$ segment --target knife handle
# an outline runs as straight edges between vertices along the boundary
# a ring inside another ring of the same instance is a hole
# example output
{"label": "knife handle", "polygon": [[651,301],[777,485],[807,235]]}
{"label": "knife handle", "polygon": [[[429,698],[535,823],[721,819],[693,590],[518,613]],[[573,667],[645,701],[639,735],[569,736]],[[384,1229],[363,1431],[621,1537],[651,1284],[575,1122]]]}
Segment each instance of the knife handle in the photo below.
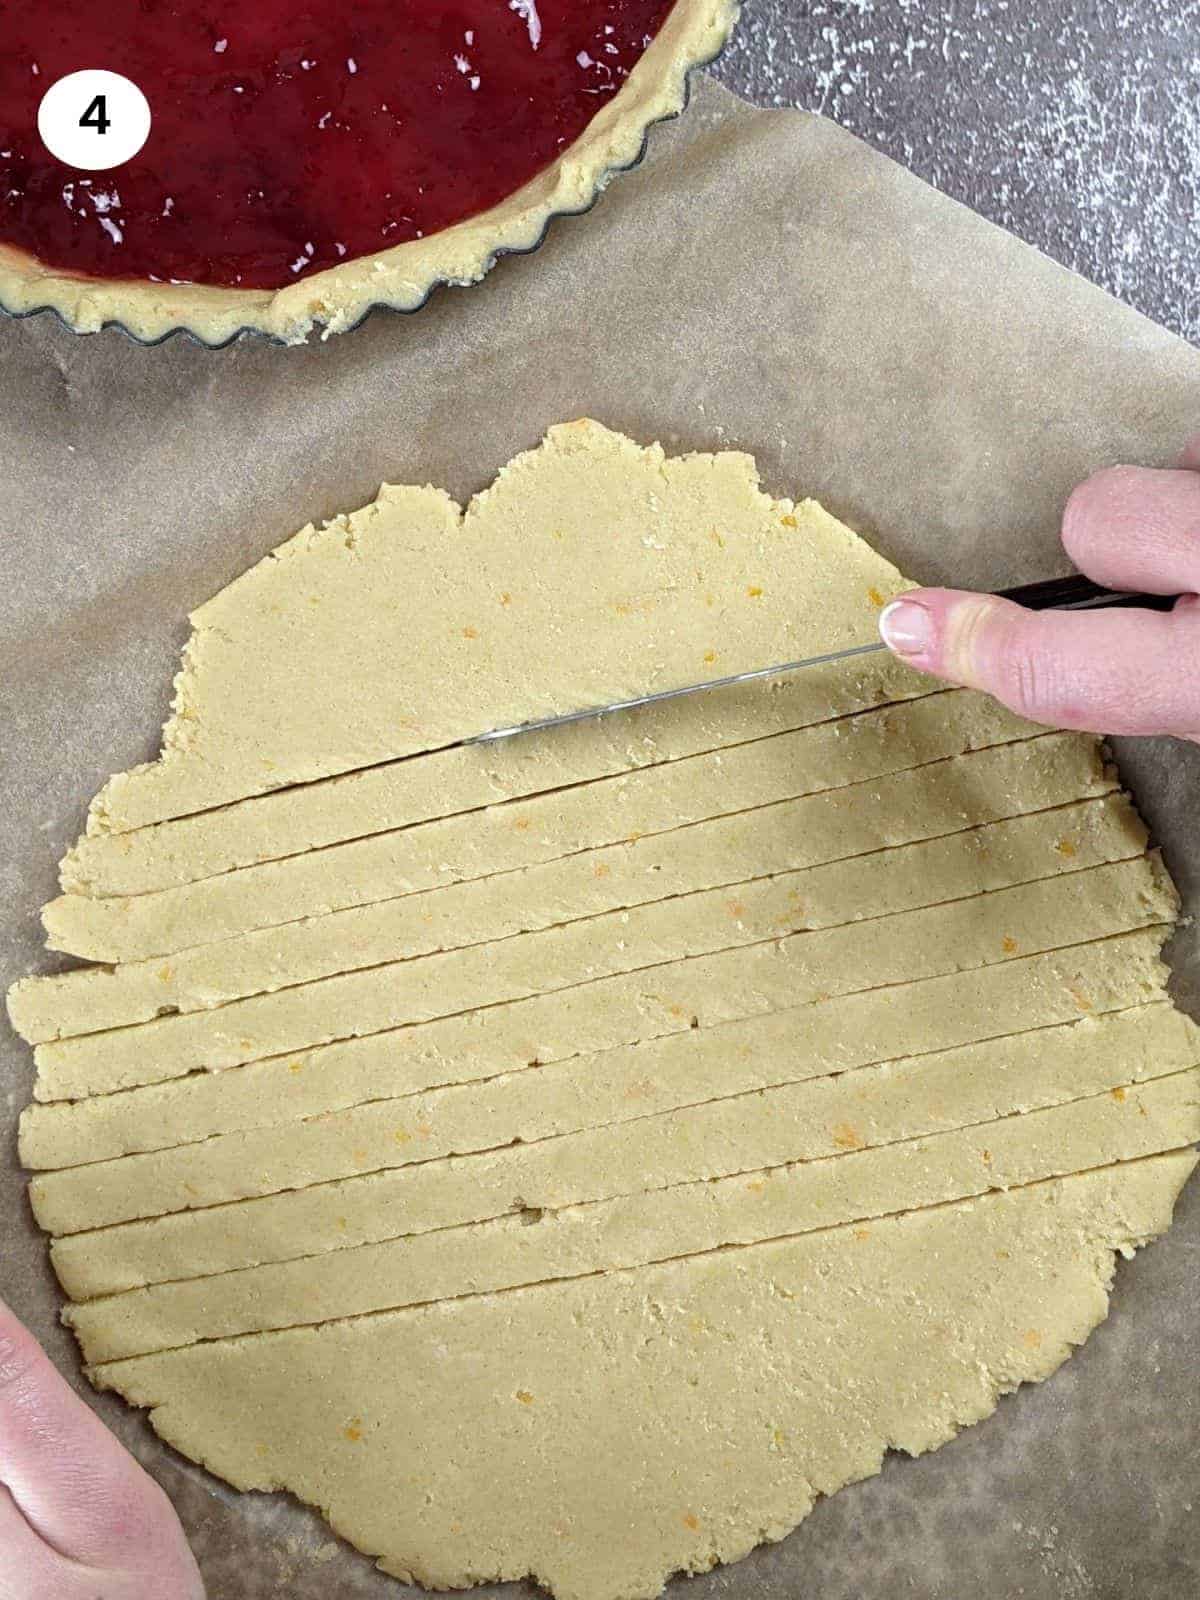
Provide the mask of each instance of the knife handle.
{"label": "knife handle", "polygon": [[1107,589],[1078,574],[1070,577],[1021,586],[1001,593],[1000,597],[1013,601],[1035,611],[1105,609],[1133,607],[1161,612],[1171,612],[1182,596],[1146,595]]}

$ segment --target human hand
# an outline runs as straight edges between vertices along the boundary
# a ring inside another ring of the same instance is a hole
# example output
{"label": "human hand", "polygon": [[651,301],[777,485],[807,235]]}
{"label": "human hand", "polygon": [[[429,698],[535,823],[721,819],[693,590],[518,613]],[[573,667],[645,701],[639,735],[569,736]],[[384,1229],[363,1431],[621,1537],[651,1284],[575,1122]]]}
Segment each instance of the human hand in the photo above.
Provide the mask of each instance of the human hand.
{"label": "human hand", "polygon": [[1063,543],[1079,570],[1112,590],[1186,596],[1169,615],[1131,609],[1089,613],[1032,613],[999,598],[938,589],[916,590],[885,608],[880,629],[889,646],[911,665],[953,682],[989,692],[1019,714],[1041,724],[1107,734],[1172,735],[1200,743],[1200,437],[1190,445],[1178,470],[1163,471],[1122,467],[1102,471],[1075,491],[1064,514]]}
{"label": "human hand", "polygon": [[0,1600],[204,1600],[203,1583],[172,1506],[164,1494],[59,1374],[29,1333],[0,1301]]}

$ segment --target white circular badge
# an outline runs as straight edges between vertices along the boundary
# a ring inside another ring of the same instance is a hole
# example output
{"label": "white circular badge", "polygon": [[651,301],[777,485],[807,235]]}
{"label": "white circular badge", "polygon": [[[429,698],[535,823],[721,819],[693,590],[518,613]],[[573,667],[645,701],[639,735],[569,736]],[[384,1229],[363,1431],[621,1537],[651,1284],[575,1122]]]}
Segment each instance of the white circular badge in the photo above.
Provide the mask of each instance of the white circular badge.
{"label": "white circular badge", "polygon": [[82,170],[101,171],[121,165],[137,154],[145,144],[151,129],[151,108],[137,84],[120,74],[103,70],[83,70],[62,77],[47,90],[38,107],[38,128],[41,139],[52,155],[69,167]]}

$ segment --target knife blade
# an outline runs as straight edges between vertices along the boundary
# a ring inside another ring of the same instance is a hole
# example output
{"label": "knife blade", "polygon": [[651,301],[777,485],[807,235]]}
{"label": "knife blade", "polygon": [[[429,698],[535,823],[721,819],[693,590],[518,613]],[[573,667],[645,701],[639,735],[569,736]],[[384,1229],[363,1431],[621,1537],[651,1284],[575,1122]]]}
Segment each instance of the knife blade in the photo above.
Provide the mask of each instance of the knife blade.
{"label": "knife blade", "polygon": [[[466,746],[493,743],[526,734],[542,732],[664,703],[685,697],[886,652],[888,648],[881,638],[854,647],[657,692],[499,728],[463,741]],[[1005,590],[997,596],[1039,611],[1058,610],[1070,611],[1123,608],[1139,608],[1160,612],[1172,610],[1181,597],[1139,594],[1106,589],[1078,575]]]}

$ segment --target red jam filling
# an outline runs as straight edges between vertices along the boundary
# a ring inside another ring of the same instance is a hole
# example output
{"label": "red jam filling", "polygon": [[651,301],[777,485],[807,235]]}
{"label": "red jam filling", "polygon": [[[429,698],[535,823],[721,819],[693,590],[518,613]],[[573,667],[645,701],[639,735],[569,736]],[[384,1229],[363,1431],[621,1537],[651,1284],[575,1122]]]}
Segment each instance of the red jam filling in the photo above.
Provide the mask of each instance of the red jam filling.
{"label": "red jam filling", "polygon": [[[345,260],[435,234],[500,202],[545,168],[573,142],[621,86],[670,12],[671,0],[324,0],[30,0],[0,0],[0,241],[23,249],[54,268],[98,278],[135,278],[264,289],[278,288]],[[115,71],[135,81],[150,102],[153,124],[148,142],[134,159],[108,172],[78,173],[51,157],[37,134],[38,101],[58,78],[89,67]]]}

